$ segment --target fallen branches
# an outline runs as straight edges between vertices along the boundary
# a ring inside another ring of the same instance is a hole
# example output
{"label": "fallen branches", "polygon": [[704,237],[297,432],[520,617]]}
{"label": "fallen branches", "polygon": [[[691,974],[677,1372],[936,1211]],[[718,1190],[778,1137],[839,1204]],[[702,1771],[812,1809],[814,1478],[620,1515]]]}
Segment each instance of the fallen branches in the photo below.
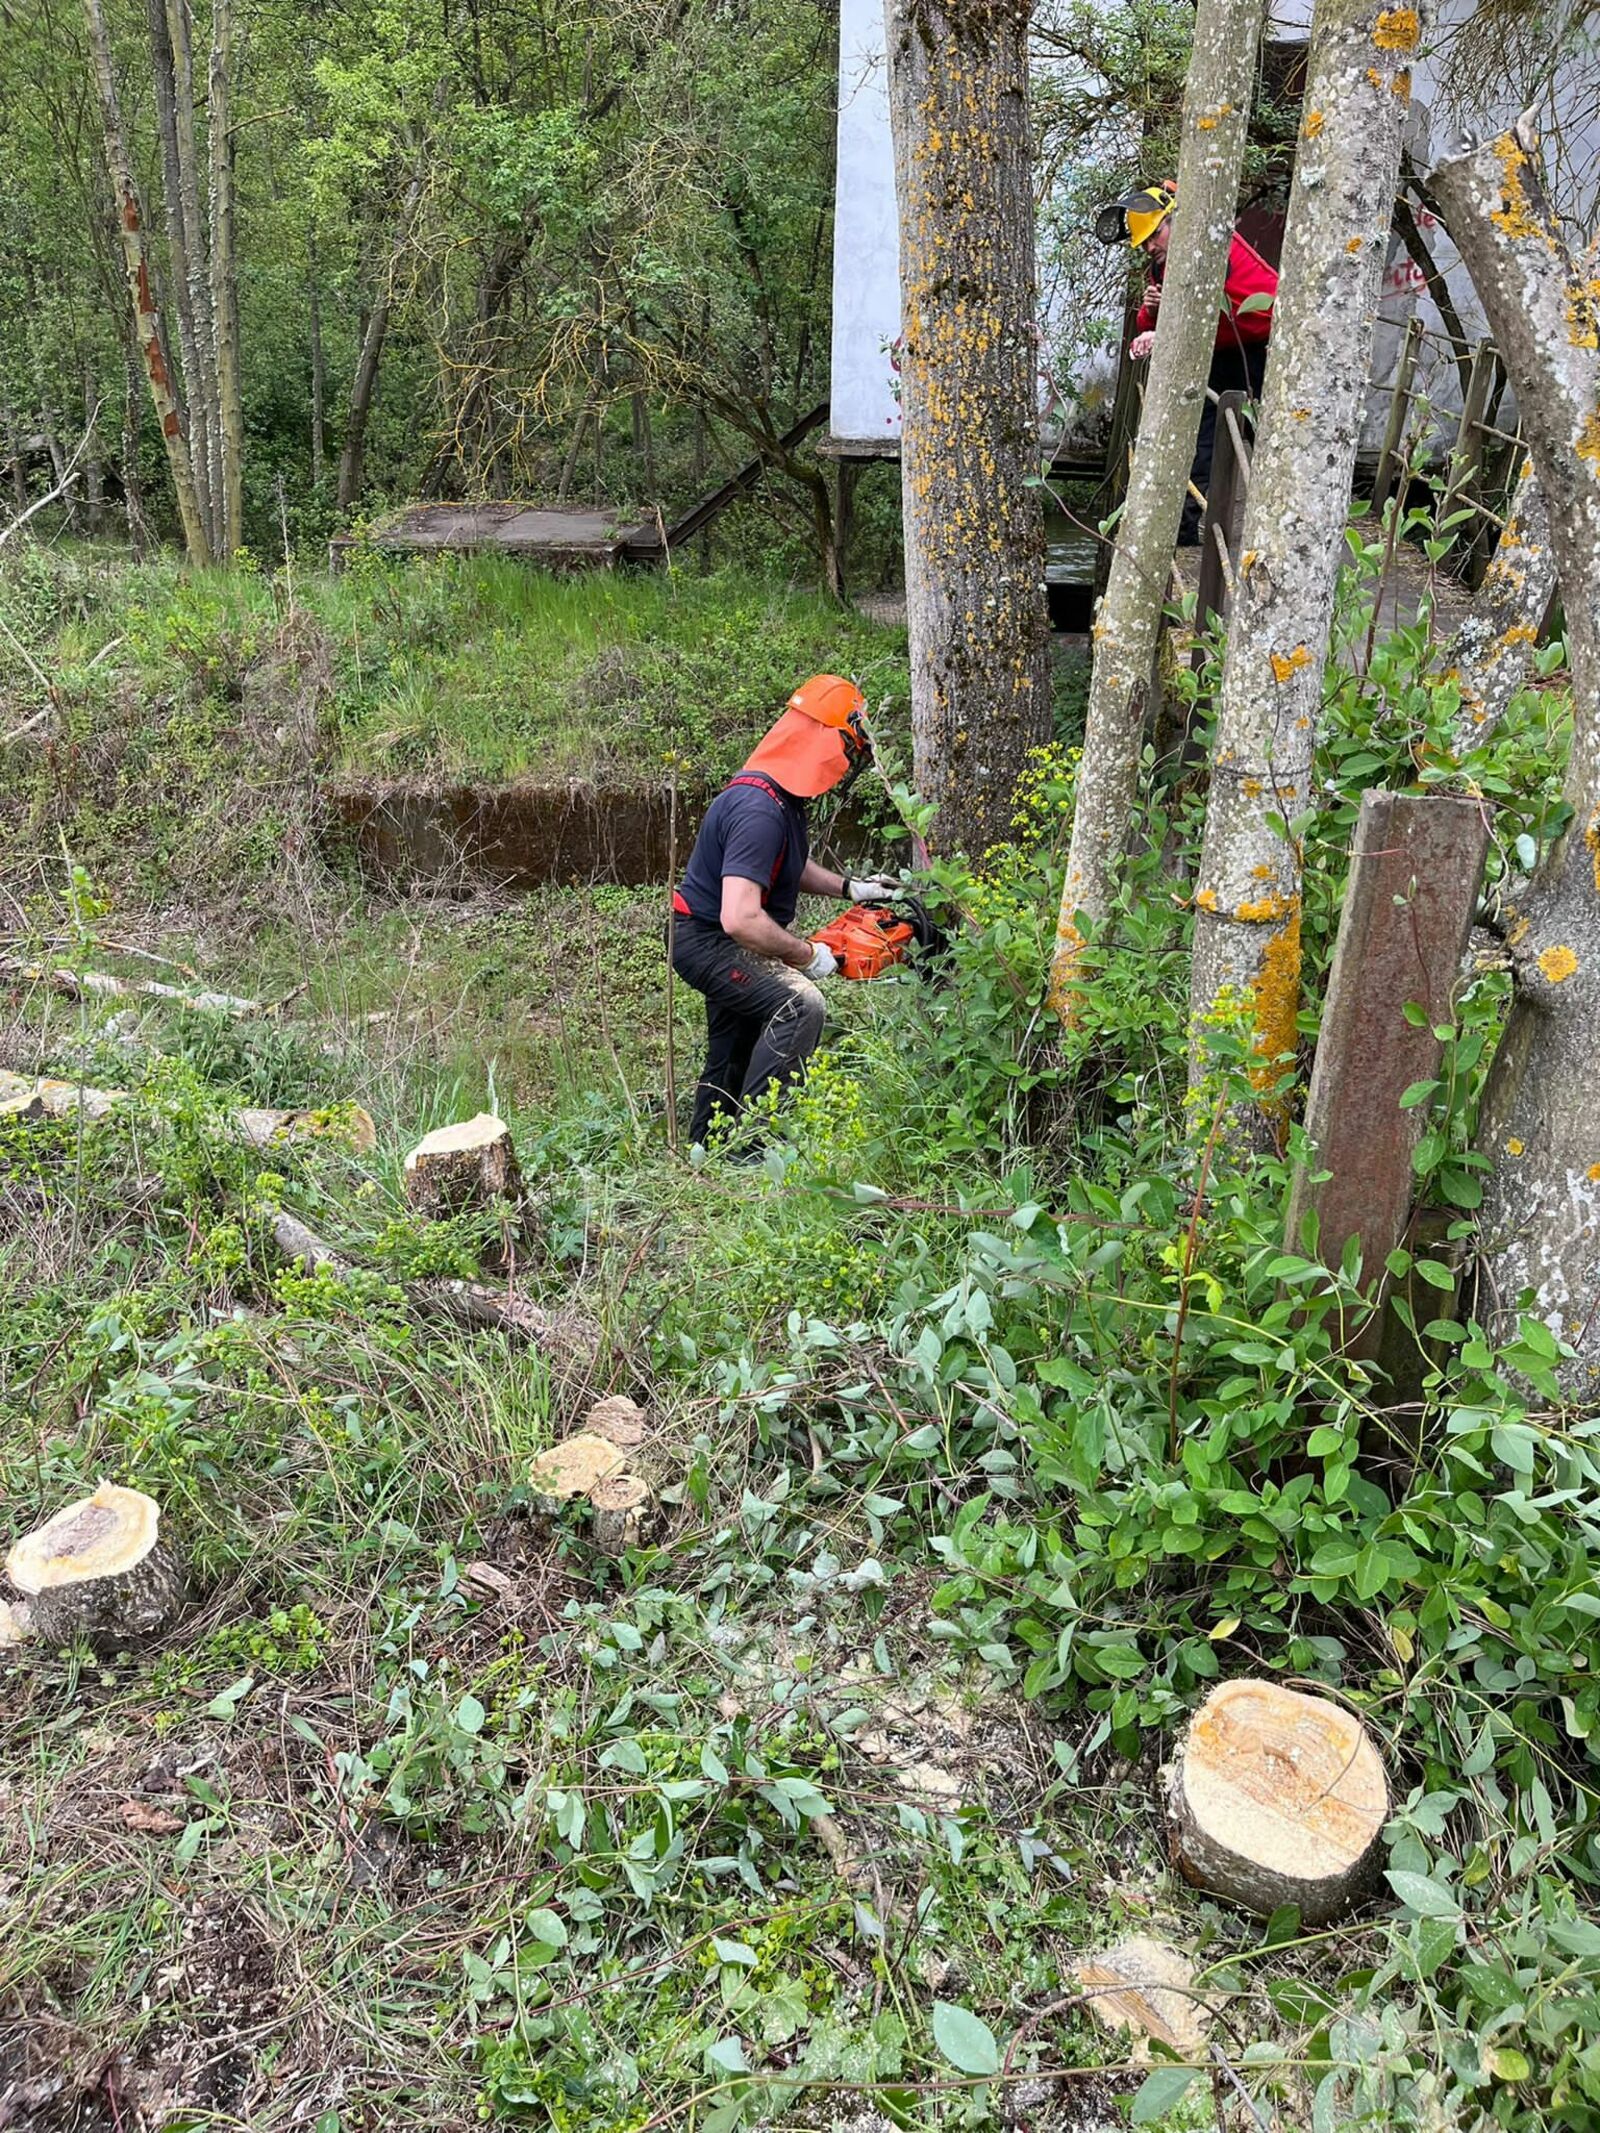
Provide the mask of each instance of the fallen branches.
{"label": "fallen branches", "polygon": [[[245,1106],[221,1114],[232,1139],[260,1148],[307,1140],[343,1140],[354,1153],[368,1153],[376,1144],[376,1130],[371,1115],[358,1105],[348,1104],[310,1109],[287,1110]],[[80,1117],[89,1122],[98,1122],[120,1107],[138,1104],[139,1099],[130,1091],[100,1088],[55,1077],[31,1077],[0,1069],[0,1117],[23,1119]]]}
{"label": "fallen branches", "polygon": [[42,985],[62,997],[75,1001],[88,997],[129,998],[147,997],[202,1011],[238,1017],[273,1013],[281,1002],[261,1003],[251,999],[208,990],[192,991],[153,980],[130,980],[97,971],[77,971],[64,966],[39,966],[7,958],[0,962],[0,973],[27,983]]}
{"label": "fallen branches", "polygon": [[[485,1327],[538,1346],[548,1338],[556,1322],[551,1314],[509,1291],[463,1280],[423,1280],[401,1284],[408,1305],[420,1315],[439,1318],[467,1327]],[[272,1233],[279,1250],[310,1273],[329,1271],[342,1280],[355,1270],[354,1264],[291,1213],[281,1212],[273,1218]]]}

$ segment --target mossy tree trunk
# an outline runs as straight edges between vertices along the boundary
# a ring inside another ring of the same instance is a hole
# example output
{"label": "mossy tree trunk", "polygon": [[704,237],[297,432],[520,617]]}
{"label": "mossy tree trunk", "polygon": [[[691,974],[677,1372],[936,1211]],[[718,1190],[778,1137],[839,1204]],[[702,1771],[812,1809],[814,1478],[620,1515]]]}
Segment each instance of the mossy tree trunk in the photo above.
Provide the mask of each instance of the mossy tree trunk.
{"label": "mossy tree trunk", "polygon": [[886,0],[890,98],[898,196],[902,309],[902,475],[915,779],[921,795],[937,807],[935,840],[942,849],[978,852],[1011,836],[1014,794],[1030,751],[1048,739],[1050,720],[1038,451],[1038,354],[1027,37],[1032,0]]}
{"label": "mossy tree trunk", "polygon": [[[1198,1086],[1209,1072],[1214,1023],[1243,1017],[1263,1099],[1281,1079],[1283,1057],[1295,1050],[1301,962],[1302,849],[1295,824],[1307,807],[1324,668],[1410,88],[1410,65],[1423,28],[1416,9],[1364,0],[1318,0],[1259,429],[1242,532],[1238,588],[1231,612],[1199,882],[1191,989],[1191,1081]],[[1272,1141],[1282,1128],[1278,1106],[1267,1101],[1244,1106],[1237,1123],[1256,1142]]]}
{"label": "mossy tree trunk", "polygon": [[1265,0],[1199,0],[1185,92],[1174,225],[1131,476],[1106,593],[1094,622],[1094,661],[1070,846],[1051,973],[1051,1003],[1064,1026],[1070,1028],[1085,939],[1110,915],[1135,800],[1167,583],[1198,433],[1229,255]]}
{"label": "mossy tree trunk", "polygon": [[1516,994],[1482,1106],[1481,1145],[1492,1160],[1482,1219],[1482,1258],[1493,1315],[1505,1331],[1525,1293],[1535,1314],[1579,1349],[1575,1384],[1590,1391],[1600,1376],[1600,1114],[1596,1055],[1600,1042],[1600,291],[1569,247],[1542,184],[1537,133],[1527,118],[1488,145],[1442,162],[1431,177],[1515,388],[1532,466],[1545,504],[1565,616],[1575,720],[1564,794],[1572,812],[1571,824],[1542,861],[1508,931]]}

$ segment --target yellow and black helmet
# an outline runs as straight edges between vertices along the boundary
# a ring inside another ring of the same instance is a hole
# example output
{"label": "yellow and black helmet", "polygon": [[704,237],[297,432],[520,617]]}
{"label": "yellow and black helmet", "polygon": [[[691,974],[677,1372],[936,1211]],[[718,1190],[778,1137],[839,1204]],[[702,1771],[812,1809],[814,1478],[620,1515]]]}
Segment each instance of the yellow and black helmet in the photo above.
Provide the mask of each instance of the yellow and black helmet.
{"label": "yellow and black helmet", "polygon": [[1095,217],[1094,234],[1103,243],[1109,245],[1125,242],[1135,249],[1140,249],[1171,213],[1175,204],[1176,190],[1170,183],[1162,182],[1134,190],[1102,208]]}

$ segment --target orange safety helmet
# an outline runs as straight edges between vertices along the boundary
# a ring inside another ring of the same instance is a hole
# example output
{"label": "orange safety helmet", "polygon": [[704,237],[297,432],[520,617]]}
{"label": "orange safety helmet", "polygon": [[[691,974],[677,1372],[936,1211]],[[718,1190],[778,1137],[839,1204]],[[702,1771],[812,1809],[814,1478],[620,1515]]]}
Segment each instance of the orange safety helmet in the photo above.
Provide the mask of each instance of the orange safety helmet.
{"label": "orange safety helmet", "polygon": [[821,674],[809,678],[792,694],[781,717],[762,738],[746,762],[745,770],[764,772],[786,791],[801,798],[815,797],[836,787],[865,757],[869,748],[863,721],[865,698],[853,682],[835,675]]}

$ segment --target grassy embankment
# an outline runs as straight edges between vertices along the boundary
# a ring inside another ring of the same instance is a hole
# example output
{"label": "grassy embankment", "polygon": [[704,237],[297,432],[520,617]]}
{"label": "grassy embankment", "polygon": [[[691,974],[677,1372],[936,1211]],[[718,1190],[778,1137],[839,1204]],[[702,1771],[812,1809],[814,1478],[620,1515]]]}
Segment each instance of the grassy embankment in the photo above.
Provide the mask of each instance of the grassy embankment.
{"label": "grassy embankment", "polygon": [[[1600,1937],[1584,1917],[1594,1838],[1594,1422],[1558,1395],[1537,1329],[1502,1348],[1449,1323],[1420,1360],[1426,1456],[1411,1475],[1366,1464],[1383,1397],[1338,1352],[1355,1289],[1278,1250],[1279,1165],[1220,1179],[1195,1220],[1182,1093],[1184,911],[1158,855],[1193,849],[1195,798],[1148,824],[1120,947],[1094,997],[1071,1122],[1056,1119],[1036,1016],[1065,775],[1045,765],[1013,854],[963,891],[974,920],[940,989],[894,981],[840,999],[840,1030],[762,1169],[688,1171],[665,1146],[656,900],[607,891],[382,903],[318,856],[314,786],[327,767],[416,768],[426,725],[449,772],[527,770],[561,734],[569,766],[736,746],[794,674],[837,655],[834,618],[748,584],[548,587],[472,572],[296,584],[145,576],[66,585],[34,568],[10,603],[60,695],[49,747],[12,750],[7,863],[20,947],[137,976],[152,948],[285,1008],[236,1025],[146,1002],[79,1007],[16,983],[2,1064],[52,1064],[141,1093],[107,1122],[0,1125],[0,1484],[9,1531],[108,1474],[158,1495],[194,1566],[195,1610],[160,1650],[137,1658],[36,1654],[8,1676],[0,1732],[0,2072],[63,2083],[40,2126],[456,2128],[484,2118],[589,2130],[1096,2125],[1142,2082],[1069,1994],[1070,1961],[1125,1929],[1162,1931],[1194,1953],[1226,2061],[1281,2123],[1561,2125],[1598,2107]],[[1155,1773],[1183,1713],[1222,1670],[1318,1681],[1365,1712],[1395,1774],[1391,1899],[1330,1931],[1253,1923],[1185,1892],[1163,1865]],[[509,1214],[423,1227],[404,1210],[399,1163],[417,1132],[489,1101],[513,1120],[529,1186],[516,1279],[567,1317],[546,1354],[417,1321],[399,1284],[493,1266]],[[592,1389],[647,1399],[669,1454],[671,1512],[660,1542],[617,1567],[526,1516],[526,1462],[579,1416]],[[1457,773],[1441,744],[1451,709],[1401,645],[1365,686],[1336,684],[1313,849],[1337,859],[1361,784]],[[1498,847],[1549,832],[1562,700],[1534,690],[1468,777],[1505,798]],[[1470,1224],[1469,1109],[1504,985],[1492,975],[1465,998],[1428,1183]],[[330,1139],[251,1154],[227,1134],[236,1100],[371,1108],[379,1146],[360,1158]],[[292,1208],[358,1264],[348,1283],[292,1272],[269,1242],[275,1208]],[[1173,2078],[1141,2107],[1176,2127],[1244,2119],[1233,2089]],[[1340,890],[1332,863],[1307,922],[1315,982]],[[480,1557],[510,1576],[509,1600],[481,1599],[462,1571]],[[594,727],[587,708],[620,661],[635,679]],[[862,635],[849,664],[897,656],[895,639]]]}

